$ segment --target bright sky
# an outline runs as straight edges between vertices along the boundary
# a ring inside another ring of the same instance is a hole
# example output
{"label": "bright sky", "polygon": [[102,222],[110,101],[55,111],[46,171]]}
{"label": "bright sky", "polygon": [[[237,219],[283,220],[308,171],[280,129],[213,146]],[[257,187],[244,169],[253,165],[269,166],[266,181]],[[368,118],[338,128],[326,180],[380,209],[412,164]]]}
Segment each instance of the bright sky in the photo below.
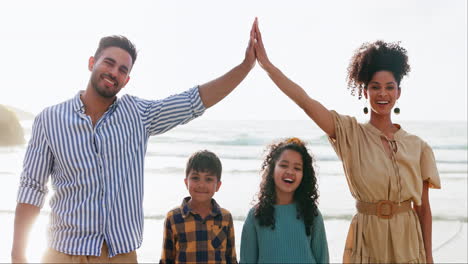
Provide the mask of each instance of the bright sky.
{"label": "bright sky", "polygon": [[[257,15],[270,59],[292,79],[304,87],[309,94],[330,109],[363,118],[362,109],[364,103],[349,95],[345,81],[347,64],[353,52],[361,43],[374,40],[399,41],[408,50],[412,71],[402,84],[402,96],[399,102],[402,114],[395,120],[467,120],[467,2],[463,0],[407,0],[381,1],[371,0],[299,1],[247,0],[225,1],[214,0],[158,1],[90,1],[32,1],[11,0],[0,2],[1,64],[0,104],[12,105],[36,114],[44,107],[64,101],[86,87],[89,77],[87,66],[88,59],[94,52],[101,36],[115,34],[125,35],[135,43],[140,53],[127,86],[122,92],[146,98],[159,99],[213,79],[223,74],[242,61],[247,43],[251,24]],[[258,64],[240,86],[225,99],[208,111],[203,118],[236,120],[241,119],[307,119],[306,115],[275,86]]]}

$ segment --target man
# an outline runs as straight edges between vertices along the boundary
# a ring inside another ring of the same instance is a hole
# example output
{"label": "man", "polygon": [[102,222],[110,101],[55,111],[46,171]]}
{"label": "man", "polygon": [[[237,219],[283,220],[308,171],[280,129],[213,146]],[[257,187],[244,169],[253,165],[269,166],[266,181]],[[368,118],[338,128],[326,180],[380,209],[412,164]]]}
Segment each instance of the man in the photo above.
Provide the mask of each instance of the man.
{"label": "man", "polygon": [[149,136],[163,133],[180,124],[187,123],[224,98],[244,79],[255,63],[253,28],[243,62],[224,75],[212,81],[179,94],[158,101],[146,100],[127,95],[117,98],[118,92],[128,83],[131,70],[137,56],[135,48],[129,40],[121,36],[103,37],[94,56],[90,57],[88,67],[91,72],[90,80],[85,91],[80,91],[72,100],[47,108],[36,117],[24,162],[18,193],[12,252],[12,262],[26,262],[25,251],[28,233],[43,204],[47,192],[46,183],[51,178],[55,193],[50,202],[51,212],[49,231],[49,248],[43,258],[43,262],[137,262],[135,250],[141,246],[144,217],[142,208],[144,157]]}

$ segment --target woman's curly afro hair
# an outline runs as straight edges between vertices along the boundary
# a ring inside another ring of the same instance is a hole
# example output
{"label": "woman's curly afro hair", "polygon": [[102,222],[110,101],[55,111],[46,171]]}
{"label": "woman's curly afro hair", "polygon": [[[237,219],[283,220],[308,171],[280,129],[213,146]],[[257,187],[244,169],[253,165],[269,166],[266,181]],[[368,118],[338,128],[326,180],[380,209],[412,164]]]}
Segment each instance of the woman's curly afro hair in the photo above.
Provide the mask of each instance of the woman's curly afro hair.
{"label": "woman's curly afro hair", "polygon": [[359,49],[358,48],[351,59],[347,71],[348,69],[347,83],[352,95],[358,95],[358,99],[362,99],[363,89],[367,89],[367,85],[375,73],[382,70],[392,72],[395,79],[399,87],[399,85],[403,77],[409,73],[410,69],[408,62],[407,50],[400,46],[400,42],[389,43],[379,40],[372,43],[363,43]]}

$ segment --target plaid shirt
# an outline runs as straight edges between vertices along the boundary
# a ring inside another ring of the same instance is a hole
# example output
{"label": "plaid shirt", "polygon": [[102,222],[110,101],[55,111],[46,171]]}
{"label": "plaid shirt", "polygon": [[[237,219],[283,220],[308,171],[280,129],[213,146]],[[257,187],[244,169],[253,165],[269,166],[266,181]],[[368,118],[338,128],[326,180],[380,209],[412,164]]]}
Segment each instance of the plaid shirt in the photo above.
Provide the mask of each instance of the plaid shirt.
{"label": "plaid shirt", "polygon": [[212,212],[203,220],[199,214],[192,211],[188,203],[191,197],[186,197],[183,201],[182,205],[168,212],[165,220],[164,237],[164,243],[160,263],[205,263],[209,264],[222,263],[237,263],[235,247],[235,235],[232,216],[226,209],[220,208],[214,199],[212,199]]}

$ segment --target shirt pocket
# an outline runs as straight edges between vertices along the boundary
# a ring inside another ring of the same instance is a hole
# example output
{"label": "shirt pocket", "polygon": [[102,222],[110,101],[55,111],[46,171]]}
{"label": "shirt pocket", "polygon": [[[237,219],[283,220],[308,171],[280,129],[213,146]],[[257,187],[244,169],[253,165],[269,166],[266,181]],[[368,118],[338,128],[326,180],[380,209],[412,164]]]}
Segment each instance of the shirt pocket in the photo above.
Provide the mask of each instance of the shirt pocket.
{"label": "shirt pocket", "polygon": [[224,226],[212,225],[210,229],[209,235],[210,243],[209,243],[214,250],[225,250],[226,248],[228,236],[228,232],[229,228],[228,226]]}

